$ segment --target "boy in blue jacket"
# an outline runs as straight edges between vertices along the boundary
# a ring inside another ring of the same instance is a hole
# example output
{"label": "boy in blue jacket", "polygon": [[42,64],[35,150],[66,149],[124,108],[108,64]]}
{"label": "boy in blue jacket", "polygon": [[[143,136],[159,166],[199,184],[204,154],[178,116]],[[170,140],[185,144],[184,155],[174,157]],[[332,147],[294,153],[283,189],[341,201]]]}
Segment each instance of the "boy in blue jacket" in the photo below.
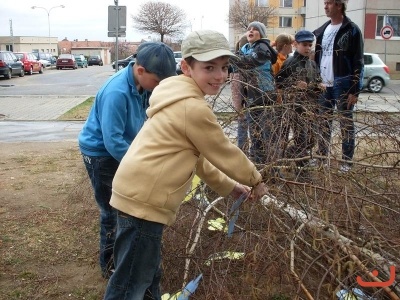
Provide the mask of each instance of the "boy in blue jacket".
{"label": "boy in blue jacket", "polygon": [[100,210],[100,265],[103,278],[109,278],[114,268],[112,258],[117,216],[115,210],[110,206],[111,190],[113,178],[121,160],[144,123],[146,118],[145,112],[148,107],[148,100],[151,92],[163,79],[176,74],[176,64],[172,49],[162,43],[149,42],[140,45],[137,52],[135,62],[131,62],[128,66],[112,76],[103,86],[97,94],[92,108],[78,138],[80,150],[94,191],[95,199]]}
{"label": "boy in blue jacket", "polygon": [[239,61],[233,60],[232,62],[238,70],[245,83],[247,91],[246,104],[246,108],[249,108],[247,115],[251,140],[250,153],[251,158],[255,163],[264,164],[270,161],[278,156],[276,144],[276,136],[274,128],[274,120],[276,116],[272,107],[275,102],[276,95],[274,77],[272,71],[272,65],[277,61],[277,52],[270,46],[270,42],[266,37],[266,28],[264,24],[257,21],[249,23],[246,34],[248,43],[243,46],[238,53]]}

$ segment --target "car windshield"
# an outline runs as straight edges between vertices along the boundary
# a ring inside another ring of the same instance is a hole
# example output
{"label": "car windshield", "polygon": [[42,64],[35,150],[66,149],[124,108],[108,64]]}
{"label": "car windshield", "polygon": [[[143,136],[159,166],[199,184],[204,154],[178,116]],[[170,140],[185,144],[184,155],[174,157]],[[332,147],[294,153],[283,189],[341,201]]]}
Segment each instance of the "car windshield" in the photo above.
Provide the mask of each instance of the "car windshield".
{"label": "car windshield", "polygon": [[23,54],[15,53],[13,54],[15,54],[17,58],[22,59],[23,58]]}

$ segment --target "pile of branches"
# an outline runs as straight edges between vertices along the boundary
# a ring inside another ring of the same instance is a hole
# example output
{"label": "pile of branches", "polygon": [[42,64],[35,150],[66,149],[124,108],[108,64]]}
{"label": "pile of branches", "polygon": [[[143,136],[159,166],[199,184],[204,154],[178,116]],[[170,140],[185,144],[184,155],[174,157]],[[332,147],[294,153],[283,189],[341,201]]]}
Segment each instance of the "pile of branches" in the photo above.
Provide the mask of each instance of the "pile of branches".
{"label": "pile of branches", "polygon": [[[340,122],[340,115],[334,114],[333,133],[329,155],[322,157],[311,153],[303,158],[273,155],[259,167],[269,188],[269,194],[259,201],[246,201],[240,207],[233,233],[228,234],[228,225],[233,216],[231,209],[236,199],[221,198],[201,183],[192,188],[190,200],[183,204],[176,223],[165,231],[163,246],[163,290],[171,293],[180,289],[189,281],[201,274],[203,278],[192,299],[400,299],[400,140],[400,115],[396,113],[363,111],[355,113],[356,123],[356,149],[352,167],[349,172],[340,172],[339,167],[342,162]],[[221,93],[209,100],[226,133],[236,142],[237,121],[239,114],[232,107],[228,83]],[[304,181],[297,178],[299,159],[307,160],[317,158],[327,163],[307,168],[310,180]],[[278,105],[264,107],[265,110],[274,109],[280,112],[280,116],[293,114],[294,106],[284,102]],[[319,120],[316,104],[309,103],[304,116],[306,123]],[[361,98],[375,98],[380,101],[386,101],[377,94],[364,94]],[[273,176],[271,170],[279,169],[279,176]],[[317,128],[314,135],[320,138]],[[293,142],[289,138],[287,148]],[[266,149],[271,142],[266,141]],[[278,123],[279,119],[270,121]]]}

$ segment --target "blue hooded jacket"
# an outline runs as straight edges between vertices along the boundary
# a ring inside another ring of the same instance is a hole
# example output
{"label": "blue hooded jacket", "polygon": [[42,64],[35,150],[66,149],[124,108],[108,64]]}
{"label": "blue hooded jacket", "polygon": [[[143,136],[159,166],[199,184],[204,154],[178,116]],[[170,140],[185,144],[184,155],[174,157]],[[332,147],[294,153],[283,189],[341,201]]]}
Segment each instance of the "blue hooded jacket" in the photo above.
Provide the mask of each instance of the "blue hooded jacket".
{"label": "blue hooded jacket", "polygon": [[82,153],[89,156],[113,156],[119,163],[146,120],[146,110],[149,105],[149,100],[150,92],[145,91],[141,94],[137,91],[133,73],[133,61],[127,67],[113,75],[103,86],[97,94],[95,100],[88,117],[78,137],[79,146]]}

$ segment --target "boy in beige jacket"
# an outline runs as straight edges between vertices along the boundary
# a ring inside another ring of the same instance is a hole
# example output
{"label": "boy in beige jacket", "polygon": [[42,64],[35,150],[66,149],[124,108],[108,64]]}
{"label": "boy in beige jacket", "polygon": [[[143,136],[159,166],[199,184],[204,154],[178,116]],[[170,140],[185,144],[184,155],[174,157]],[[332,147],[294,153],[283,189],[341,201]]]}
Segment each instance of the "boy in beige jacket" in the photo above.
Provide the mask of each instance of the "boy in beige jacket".
{"label": "boy in beige jacket", "polygon": [[105,299],[161,299],[159,284],[161,276],[160,262],[162,234],[164,226],[173,224],[181,204],[195,174],[222,196],[240,197],[244,193],[248,193],[252,187],[252,197],[257,199],[267,192],[261,176],[254,165],[238,147],[234,145],[224,133],[213,112],[203,97],[217,94],[226,81],[228,74],[229,58],[235,55],[230,52],[228,42],[222,34],[216,31],[204,30],[190,33],[182,44],[182,75],[163,80],[153,92],[150,101],[150,106],[147,111],[148,119],[139,133],[121,162],[113,181],[113,192],[110,204],[118,210],[118,219],[117,234],[114,249],[115,271],[108,283]]}

